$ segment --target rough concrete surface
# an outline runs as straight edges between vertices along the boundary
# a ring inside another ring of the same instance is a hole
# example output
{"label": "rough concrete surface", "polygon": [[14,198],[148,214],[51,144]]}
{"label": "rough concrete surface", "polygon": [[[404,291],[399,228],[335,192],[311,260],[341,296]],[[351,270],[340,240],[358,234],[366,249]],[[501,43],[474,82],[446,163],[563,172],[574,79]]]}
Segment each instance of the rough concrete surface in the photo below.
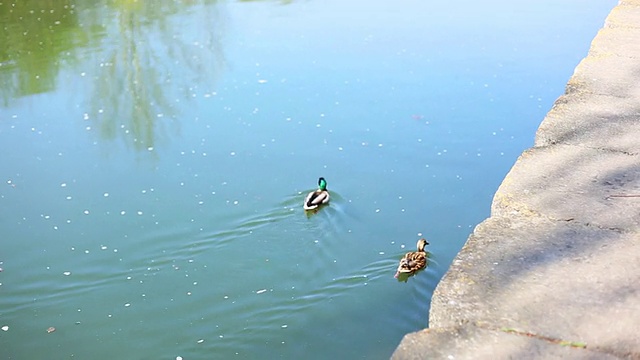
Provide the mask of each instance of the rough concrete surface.
{"label": "rough concrete surface", "polygon": [[478,225],[435,290],[430,311],[430,328],[406,335],[391,357],[399,359],[640,359],[640,187],[640,0],[623,0],[611,11],[603,27],[593,41],[588,55],[577,67],[567,86],[566,93],[558,99],[538,129],[534,146],[521,155],[495,194],[490,218]]}

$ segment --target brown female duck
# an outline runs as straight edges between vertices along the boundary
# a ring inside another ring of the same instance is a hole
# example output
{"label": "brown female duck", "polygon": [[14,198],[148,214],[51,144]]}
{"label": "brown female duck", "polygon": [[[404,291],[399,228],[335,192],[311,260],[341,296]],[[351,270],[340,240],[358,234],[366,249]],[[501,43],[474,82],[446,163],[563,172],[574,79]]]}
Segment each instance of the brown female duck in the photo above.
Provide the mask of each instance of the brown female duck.
{"label": "brown female duck", "polygon": [[427,261],[427,254],[425,250],[425,246],[429,244],[427,240],[422,237],[417,243],[417,251],[413,252],[408,252],[400,261],[398,266],[397,271],[394,277],[397,278],[401,274],[412,275],[419,270],[423,269],[426,265]]}

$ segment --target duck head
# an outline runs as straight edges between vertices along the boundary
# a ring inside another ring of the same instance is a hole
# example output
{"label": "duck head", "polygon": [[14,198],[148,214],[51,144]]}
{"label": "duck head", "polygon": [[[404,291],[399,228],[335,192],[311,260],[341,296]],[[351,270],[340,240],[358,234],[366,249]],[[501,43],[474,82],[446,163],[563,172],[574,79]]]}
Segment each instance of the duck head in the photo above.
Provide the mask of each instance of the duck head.
{"label": "duck head", "polygon": [[327,186],[327,184],[326,180],[322,177],[320,177],[318,181],[318,186],[321,191],[325,191]]}
{"label": "duck head", "polygon": [[426,246],[426,245],[430,244],[429,243],[426,239],[422,238],[418,240],[417,245],[417,250],[420,251],[426,251],[424,250]]}

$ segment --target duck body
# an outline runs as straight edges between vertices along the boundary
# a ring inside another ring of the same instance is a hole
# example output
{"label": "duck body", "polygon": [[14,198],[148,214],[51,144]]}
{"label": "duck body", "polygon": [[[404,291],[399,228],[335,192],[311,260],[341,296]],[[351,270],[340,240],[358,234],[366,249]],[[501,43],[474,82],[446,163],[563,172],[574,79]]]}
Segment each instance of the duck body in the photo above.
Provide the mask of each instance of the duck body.
{"label": "duck body", "polygon": [[304,202],[303,207],[305,211],[317,209],[320,205],[328,203],[330,198],[330,194],[326,188],[327,184],[325,179],[321,176],[318,181],[318,189],[309,193],[305,198]]}
{"label": "duck body", "polygon": [[425,246],[429,244],[426,239],[423,238],[417,241],[417,251],[413,252],[407,252],[404,256],[400,261],[398,266],[397,271],[394,277],[397,278],[400,274],[404,274],[409,276],[414,274],[418,271],[426,267],[427,261],[427,253],[425,250]]}

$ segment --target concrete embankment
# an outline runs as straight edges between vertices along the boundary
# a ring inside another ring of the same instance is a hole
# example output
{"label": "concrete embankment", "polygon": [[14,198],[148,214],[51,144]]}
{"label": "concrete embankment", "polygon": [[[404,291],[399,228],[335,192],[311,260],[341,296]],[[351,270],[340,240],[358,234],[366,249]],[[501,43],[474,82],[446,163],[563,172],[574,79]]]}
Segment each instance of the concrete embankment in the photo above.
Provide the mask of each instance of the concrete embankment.
{"label": "concrete embankment", "polygon": [[640,0],[622,0],[612,11],[594,40],[588,55],[577,67],[567,86],[565,94],[558,99],[538,130],[534,146],[521,155],[495,194],[490,218],[478,225],[435,290],[430,311],[430,328],[406,335],[393,355],[392,359],[553,359],[557,358],[602,359],[640,359],[640,177]]}

